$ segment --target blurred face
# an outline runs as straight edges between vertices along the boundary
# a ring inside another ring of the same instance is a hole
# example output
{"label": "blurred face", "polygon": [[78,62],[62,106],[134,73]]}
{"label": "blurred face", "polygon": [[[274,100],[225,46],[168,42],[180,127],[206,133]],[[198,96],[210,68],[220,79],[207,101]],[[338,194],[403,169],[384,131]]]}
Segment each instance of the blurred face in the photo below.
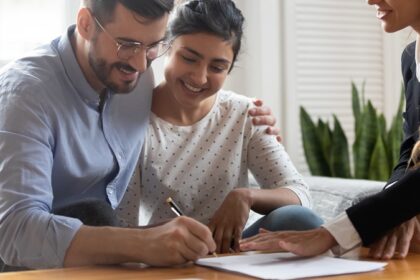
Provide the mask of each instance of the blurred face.
{"label": "blurred face", "polygon": [[376,16],[380,20],[382,24],[382,28],[387,32],[394,32],[402,29],[408,26],[410,26],[418,32],[416,33],[420,33],[420,0],[367,0],[368,4],[376,6],[377,12]]}
{"label": "blurred face", "polygon": [[173,100],[182,108],[198,108],[214,101],[214,96],[221,88],[227,76],[233,60],[233,52],[231,43],[225,41],[221,38],[214,35],[203,33],[197,33],[179,36],[173,41],[172,46],[168,52],[164,71],[166,92],[170,93]]}
{"label": "blurred face", "polygon": [[[151,60],[147,59],[146,54],[146,48],[158,43],[164,38],[168,15],[153,21],[149,21],[136,15],[131,11],[120,4],[117,4],[113,20],[105,24],[100,23],[92,14],[92,20],[96,27],[96,31],[92,38],[88,53],[88,62],[93,71],[94,75],[91,79],[97,80],[92,83],[99,86],[108,88],[118,93],[127,93],[132,91],[137,84],[142,73],[150,66]],[[130,58],[122,58],[119,52],[120,43],[125,44],[141,43],[142,47],[138,49]]]}

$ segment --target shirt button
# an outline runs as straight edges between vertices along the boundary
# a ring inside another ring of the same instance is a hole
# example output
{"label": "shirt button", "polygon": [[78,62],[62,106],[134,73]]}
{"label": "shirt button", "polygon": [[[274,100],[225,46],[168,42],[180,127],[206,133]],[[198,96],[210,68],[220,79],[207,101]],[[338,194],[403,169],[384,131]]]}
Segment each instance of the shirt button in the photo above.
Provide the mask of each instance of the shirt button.
{"label": "shirt button", "polygon": [[119,160],[123,159],[122,158],[121,154],[117,154],[117,159]]}
{"label": "shirt button", "polygon": [[115,192],[111,189],[108,189],[107,191],[108,195],[111,195]]}

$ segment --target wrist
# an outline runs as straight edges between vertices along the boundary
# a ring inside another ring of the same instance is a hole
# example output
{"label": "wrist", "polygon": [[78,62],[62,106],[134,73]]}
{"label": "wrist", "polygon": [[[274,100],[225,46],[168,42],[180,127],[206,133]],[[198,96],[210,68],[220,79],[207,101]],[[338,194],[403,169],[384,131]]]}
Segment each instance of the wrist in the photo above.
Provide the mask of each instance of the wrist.
{"label": "wrist", "polygon": [[322,237],[322,240],[325,240],[329,246],[331,248],[338,245],[338,243],[337,241],[331,233],[326,229],[322,227],[321,227],[318,229]]}
{"label": "wrist", "polygon": [[239,199],[244,202],[251,208],[253,205],[253,200],[254,202],[253,196],[253,192],[251,189],[247,188],[238,188],[236,189],[235,189],[231,192],[237,197],[235,198]]}
{"label": "wrist", "polygon": [[135,256],[132,254],[133,250],[133,237],[135,236],[133,229],[126,229],[114,227],[98,227],[82,226],[73,239],[72,242],[67,250],[64,262],[65,267],[90,265],[103,264],[116,264],[133,261],[135,260]]}

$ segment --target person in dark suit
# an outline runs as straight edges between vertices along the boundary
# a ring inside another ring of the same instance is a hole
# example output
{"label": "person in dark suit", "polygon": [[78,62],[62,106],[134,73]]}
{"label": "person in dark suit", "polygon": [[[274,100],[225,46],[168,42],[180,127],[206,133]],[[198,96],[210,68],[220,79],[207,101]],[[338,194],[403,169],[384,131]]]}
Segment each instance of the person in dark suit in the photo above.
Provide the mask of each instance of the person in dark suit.
{"label": "person in dark suit", "polygon": [[[400,149],[400,159],[383,191],[351,207],[344,213],[322,227],[314,230],[301,232],[269,232],[264,230],[258,235],[241,241],[240,246],[242,250],[286,249],[299,255],[310,256],[320,254],[332,248],[335,253],[340,254],[361,244],[370,247],[370,255],[375,258],[389,259],[393,257],[402,258],[406,256],[409,250],[420,253],[420,215],[420,204],[419,200],[420,190],[417,185],[420,181],[420,170],[417,166],[420,152],[420,144],[415,144],[419,139],[419,128],[420,60],[419,56],[420,48],[415,42],[408,45],[402,55],[402,70],[405,88],[406,108],[404,115],[404,140]],[[368,4],[377,7],[377,17],[380,21],[385,32],[395,32],[410,25],[420,37],[420,2],[405,0],[367,0]],[[407,172],[410,166],[410,157],[414,166],[411,171]]]}

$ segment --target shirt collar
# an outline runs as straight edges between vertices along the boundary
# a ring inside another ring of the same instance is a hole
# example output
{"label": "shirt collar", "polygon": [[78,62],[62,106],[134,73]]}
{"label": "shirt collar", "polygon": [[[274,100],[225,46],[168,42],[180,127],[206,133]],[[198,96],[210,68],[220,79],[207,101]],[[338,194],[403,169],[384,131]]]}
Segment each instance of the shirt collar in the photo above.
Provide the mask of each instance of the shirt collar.
{"label": "shirt collar", "polygon": [[100,103],[100,99],[99,95],[90,85],[86,79],[78,63],[70,41],[70,37],[74,34],[75,29],[75,25],[71,25],[68,29],[66,33],[62,35],[59,41],[58,46],[58,51],[60,55],[62,61],[67,75],[71,81],[72,84],[85,103],[94,108],[97,109]]}

